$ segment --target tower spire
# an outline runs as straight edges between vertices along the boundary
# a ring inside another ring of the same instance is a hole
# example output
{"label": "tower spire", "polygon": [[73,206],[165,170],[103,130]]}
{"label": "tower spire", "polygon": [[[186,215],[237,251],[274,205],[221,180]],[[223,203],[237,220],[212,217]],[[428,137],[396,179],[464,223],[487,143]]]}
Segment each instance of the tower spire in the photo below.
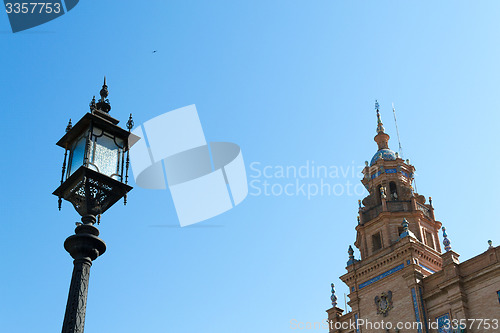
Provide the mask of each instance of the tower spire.
{"label": "tower spire", "polygon": [[388,145],[389,135],[385,133],[385,129],[382,122],[380,114],[380,110],[378,101],[376,99],[375,103],[375,107],[377,118],[377,134],[374,139],[377,142],[379,150],[384,149],[388,149]]}
{"label": "tower spire", "polygon": [[383,126],[383,123],[382,123],[380,114],[379,105],[378,101],[376,99],[375,103],[375,107],[377,115],[377,133],[384,133],[385,129]]}

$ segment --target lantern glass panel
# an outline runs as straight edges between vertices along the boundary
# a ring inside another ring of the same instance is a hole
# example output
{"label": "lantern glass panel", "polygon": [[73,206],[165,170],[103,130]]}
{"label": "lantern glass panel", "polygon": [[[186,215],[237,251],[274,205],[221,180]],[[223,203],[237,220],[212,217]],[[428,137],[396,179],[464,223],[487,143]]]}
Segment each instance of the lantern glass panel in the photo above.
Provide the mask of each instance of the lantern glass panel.
{"label": "lantern glass panel", "polygon": [[81,166],[83,165],[85,152],[86,138],[85,134],[84,136],[77,140],[71,151],[70,162],[68,166],[68,177],[73,173]]}
{"label": "lantern glass panel", "polygon": [[100,173],[117,180],[121,181],[120,168],[120,161],[123,148],[123,140],[117,138],[110,134],[97,129],[93,132],[93,138],[90,150],[91,153],[88,167]]}

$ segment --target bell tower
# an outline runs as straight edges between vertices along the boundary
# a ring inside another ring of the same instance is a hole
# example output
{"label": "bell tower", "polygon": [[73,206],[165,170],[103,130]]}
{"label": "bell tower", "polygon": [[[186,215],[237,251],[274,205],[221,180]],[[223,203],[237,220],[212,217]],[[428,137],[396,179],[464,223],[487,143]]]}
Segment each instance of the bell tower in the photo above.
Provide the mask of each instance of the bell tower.
{"label": "bell tower", "polygon": [[[376,101],[375,105],[377,116],[377,133],[374,139],[378,146],[378,150],[364,169],[362,183],[370,194],[359,203],[359,221],[356,228],[357,234],[355,245],[360,251],[362,260],[389,248],[400,239],[404,229],[403,218],[407,221],[408,232],[420,242],[436,252],[441,252],[438,235],[441,223],[435,220],[433,210],[431,197],[427,205],[425,196],[415,193],[412,186],[415,168],[408,160],[404,161],[397,153],[389,149],[388,142],[390,137],[385,131],[380,114],[379,105]],[[440,268],[430,260],[426,265],[435,271]]]}
{"label": "bell tower", "polygon": [[[382,121],[378,101],[375,105],[377,121],[376,134],[374,138],[378,148],[371,160],[366,162],[362,172],[364,176],[361,181],[369,193],[364,199],[359,201],[355,246],[360,251],[361,259],[355,259],[353,248],[349,246],[349,259],[347,263],[347,273],[339,278],[349,287],[349,305],[353,311],[342,315],[343,310],[335,306],[327,311],[330,325],[334,323],[368,321],[373,323],[390,322],[396,327],[396,322],[420,323],[420,328],[400,331],[427,333],[426,316],[423,299],[423,279],[442,269],[442,260],[438,234],[442,224],[435,220],[431,197],[427,203],[425,197],[415,192],[412,185],[416,168],[389,148],[389,136],[385,131]],[[336,329],[332,325],[329,332],[387,332],[383,327],[374,327],[360,326],[353,330]],[[399,332],[392,329],[389,332]]]}

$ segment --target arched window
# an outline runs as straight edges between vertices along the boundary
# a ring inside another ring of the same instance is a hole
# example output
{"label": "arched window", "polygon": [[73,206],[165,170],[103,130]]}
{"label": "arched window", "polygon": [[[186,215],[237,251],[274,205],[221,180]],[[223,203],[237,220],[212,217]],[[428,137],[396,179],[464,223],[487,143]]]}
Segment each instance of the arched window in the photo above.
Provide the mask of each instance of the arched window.
{"label": "arched window", "polygon": [[433,237],[432,235],[429,231],[425,230],[424,229],[425,239],[425,244],[434,249],[435,249]]}
{"label": "arched window", "polygon": [[389,184],[390,195],[390,199],[394,201],[398,200],[398,196],[396,183],[392,181]]}
{"label": "arched window", "polygon": [[381,203],[381,191],[382,185],[378,185],[376,189],[376,193],[377,203],[378,204],[380,205]]}
{"label": "arched window", "polygon": [[382,241],[381,234],[380,232],[376,232],[378,233],[372,235],[372,253],[376,252],[377,251],[382,248]]}

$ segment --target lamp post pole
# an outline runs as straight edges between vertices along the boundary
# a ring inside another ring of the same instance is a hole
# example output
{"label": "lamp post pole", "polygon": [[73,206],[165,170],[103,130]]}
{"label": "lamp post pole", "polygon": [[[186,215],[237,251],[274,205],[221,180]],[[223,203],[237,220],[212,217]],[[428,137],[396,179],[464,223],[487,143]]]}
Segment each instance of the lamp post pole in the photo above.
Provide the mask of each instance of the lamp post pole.
{"label": "lamp post pole", "polygon": [[100,231],[93,225],[96,221],[95,217],[91,215],[82,217],[82,223],[79,222],[75,230],[75,234],[67,238],[64,244],[65,249],[70,253],[74,260],[74,265],[64,319],[62,333],[83,333],[84,329],[86,308],[90,269],[93,260],[104,253],[106,249],[105,242],[98,237]]}
{"label": "lamp post pole", "polygon": [[[120,122],[109,115],[111,107],[107,98],[108,94],[106,79],[100,92],[101,98],[97,104],[94,97],[90,104],[90,111],[73,126],[69,123],[65,134],[56,144],[65,149],[61,185],[52,193],[58,197],[59,210],[63,199],[72,203],[75,209],[82,217],[75,230],[75,234],[67,238],[64,243],[64,248],[72,256],[74,265],[63,324],[62,333],[84,333],[84,328],[90,269],[93,261],[105,252],[106,248],[104,241],[99,238],[99,230],[95,227],[96,217],[102,214],[119,200],[124,197],[126,202],[126,194],[133,188],[127,184],[128,174],[129,149],[139,138],[131,133],[133,122],[131,114],[127,125],[128,131],[116,125]],[[69,159],[66,158],[69,151]]]}

